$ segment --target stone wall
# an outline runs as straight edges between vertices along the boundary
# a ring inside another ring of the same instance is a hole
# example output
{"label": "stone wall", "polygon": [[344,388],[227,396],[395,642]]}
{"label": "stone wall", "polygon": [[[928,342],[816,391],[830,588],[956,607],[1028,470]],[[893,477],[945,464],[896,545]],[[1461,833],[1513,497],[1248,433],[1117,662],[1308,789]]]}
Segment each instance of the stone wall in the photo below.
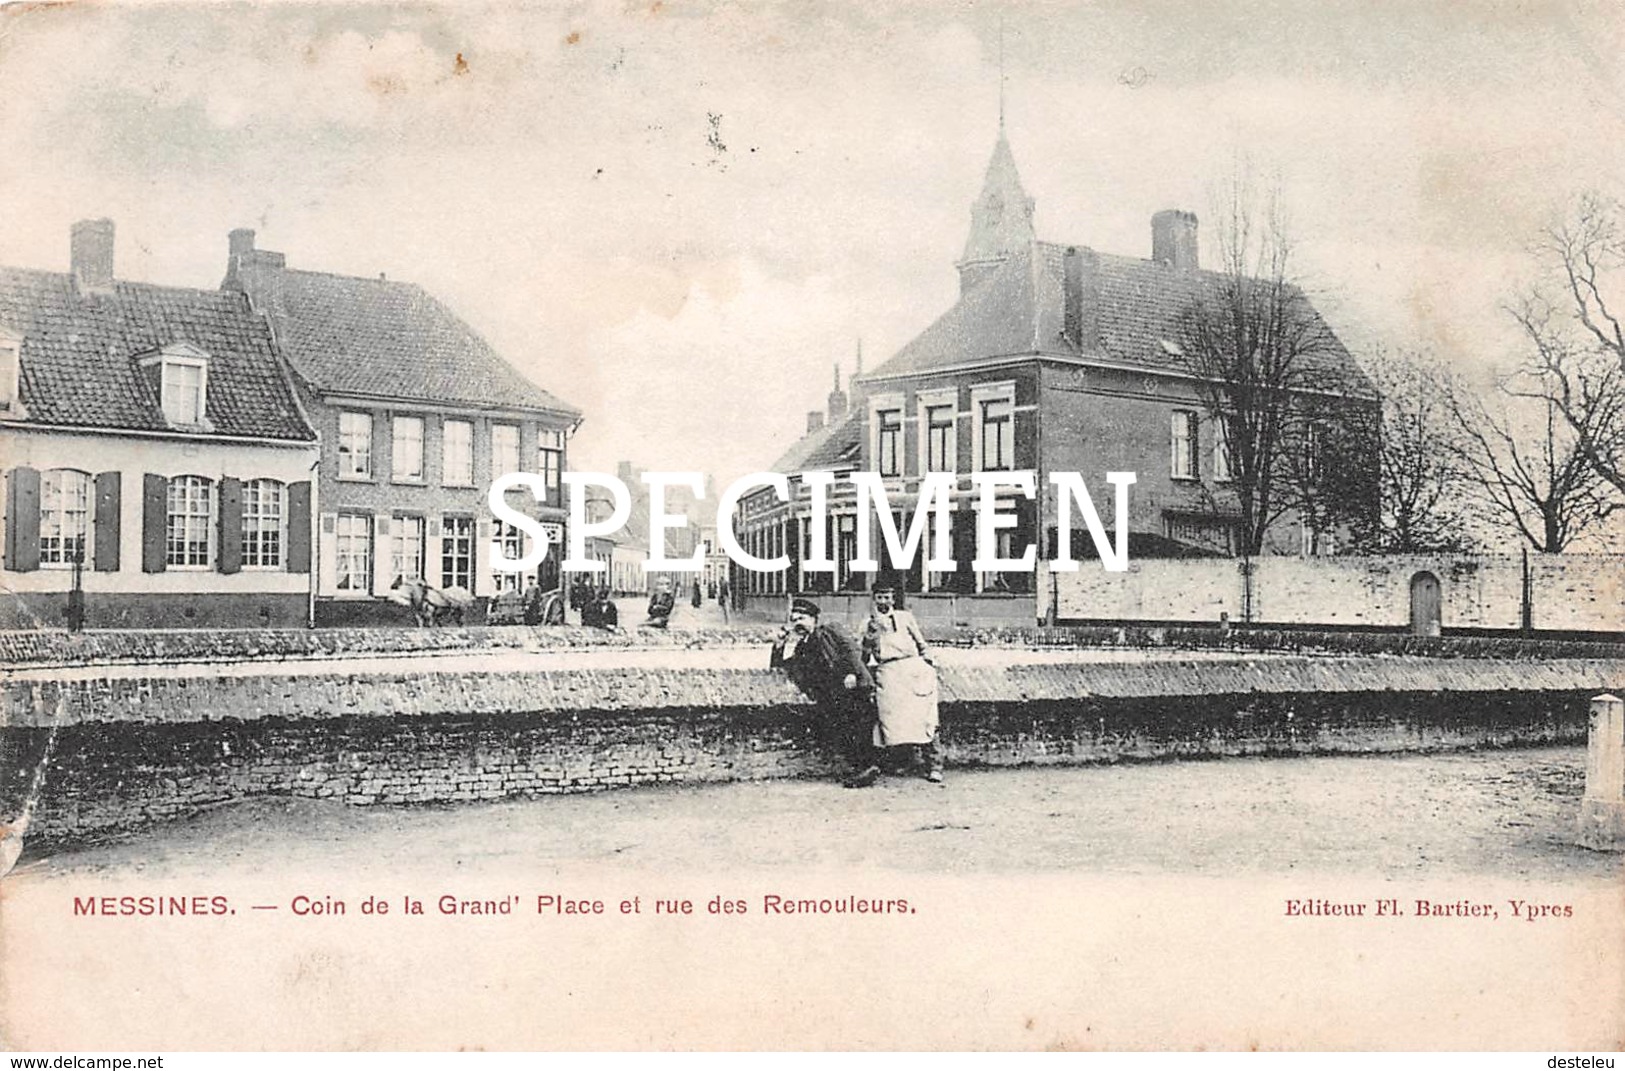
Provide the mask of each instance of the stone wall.
{"label": "stone wall", "polygon": [[[1421,573],[1431,573],[1440,584],[1440,623],[1445,630],[1517,630],[1522,624],[1523,559],[1516,555],[1428,555],[1369,557],[1262,557],[1252,562],[1253,623],[1267,625],[1405,629],[1411,625],[1411,581]],[[1161,560],[1133,560],[1127,573],[1109,573],[1095,566],[1053,576],[1058,619],[1065,621],[1218,622],[1223,614],[1233,623],[1243,620],[1245,585],[1243,563],[1233,559]],[[1531,623],[1536,630],[1593,633],[1625,633],[1625,555],[1562,554],[1529,556]]]}
{"label": "stone wall", "polygon": [[[47,772],[29,843],[37,848],[118,832],[254,795],[295,795],[367,804],[469,801],[675,782],[691,783],[818,775],[831,771],[816,709],[781,674],[764,669],[561,668],[518,672],[437,671],[422,659],[401,659],[399,666],[362,671],[338,663],[239,667],[232,673],[115,667],[101,671],[19,670],[0,683],[0,814],[16,813],[49,746]],[[1623,684],[1618,660],[1584,659],[1529,661],[1258,656],[1126,663],[976,660],[942,666],[944,742],[955,767],[1081,763],[1174,757],[1389,751],[1582,741],[1590,695]]]}

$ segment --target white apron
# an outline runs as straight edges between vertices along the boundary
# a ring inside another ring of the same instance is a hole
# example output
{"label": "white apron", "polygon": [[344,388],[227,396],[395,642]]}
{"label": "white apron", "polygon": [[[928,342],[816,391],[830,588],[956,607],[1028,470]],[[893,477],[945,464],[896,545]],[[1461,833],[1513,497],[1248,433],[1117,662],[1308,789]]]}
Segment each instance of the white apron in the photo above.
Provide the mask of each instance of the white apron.
{"label": "white apron", "polygon": [[874,671],[877,720],[873,741],[878,747],[930,743],[935,740],[938,728],[938,683],[935,669],[919,655],[919,645],[911,631],[912,617],[907,622],[899,621],[897,629],[889,629],[872,620],[865,644],[877,661]]}

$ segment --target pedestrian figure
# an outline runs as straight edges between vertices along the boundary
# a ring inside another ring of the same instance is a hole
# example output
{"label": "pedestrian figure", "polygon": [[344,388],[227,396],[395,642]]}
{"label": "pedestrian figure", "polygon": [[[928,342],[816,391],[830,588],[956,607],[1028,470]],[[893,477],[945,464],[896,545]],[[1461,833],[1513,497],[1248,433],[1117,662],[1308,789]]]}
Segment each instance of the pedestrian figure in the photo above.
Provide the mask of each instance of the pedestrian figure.
{"label": "pedestrian figure", "polygon": [[789,623],[772,647],[770,666],[784,669],[799,688],[817,703],[822,739],[848,762],[849,773],[844,782],[849,787],[865,787],[872,784],[880,771],[874,760],[874,713],[871,699],[873,680],[857,643],[835,624],[820,624],[820,607],[812,601],[798,597],[792,603]]}
{"label": "pedestrian figure", "polygon": [[701,589],[699,582],[695,581],[692,588],[691,599],[691,606],[695,609],[701,608],[703,600]]}
{"label": "pedestrian figure", "polygon": [[928,781],[943,782],[943,757],[939,737],[938,681],[930,648],[914,615],[895,606],[896,580],[882,577],[873,588],[873,611],[864,630],[863,645],[864,659],[873,662],[877,715],[874,746],[886,749],[886,757],[901,761],[900,765],[920,768]]}
{"label": "pedestrian figure", "polygon": [[652,595],[648,608],[645,624],[662,629],[668,628],[670,618],[675,608],[675,598],[672,592],[670,578],[662,577],[658,582],[656,592]]}
{"label": "pedestrian figure", "polygon": [[612,600],[609,589],[605,587],[599,591],[595,604],[596,610],[596,619],[595,624],[599,627],[609,631],[616,631],[618,627],[618,609]]}

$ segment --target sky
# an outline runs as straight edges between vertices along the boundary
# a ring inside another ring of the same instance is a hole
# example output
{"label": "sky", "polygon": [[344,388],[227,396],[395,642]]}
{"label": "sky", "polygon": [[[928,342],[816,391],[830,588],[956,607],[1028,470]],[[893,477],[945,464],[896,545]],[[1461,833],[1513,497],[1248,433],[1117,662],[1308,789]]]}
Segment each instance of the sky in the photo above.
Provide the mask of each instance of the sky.
{"label": "sky", "polygon": [[1243,168],[1280,188],[1295,244],[1294,271],[1353,350],[1421,346],[1471,375],[1516,359],[1516,339],[1501,305],[1533,276],[1528,242],[1569,197],[1591,187],[1625,196],[1625,19],[1611,5],[1558,2],[1134,2],[713,4],[656,2],[521,5],[18,5],[0,10],[0,264],[65,271],[71,222],[104,215],[116,220],[119,277],[213,288],[224,273],[227,231],[246,225],[297,268],[414,280],[448,303],[533,380],[585,411],[570,465],[612,472],[616,461],[730,478],[771,465],[823,404],[837,362],[849,374],[859,341],[871,370],[953,304],[970,211],[997,134],[1002,80],[1006,130],[1044,239],[1146,257],[1153,211],[1177,206],[1209,217],[1214,190]]}

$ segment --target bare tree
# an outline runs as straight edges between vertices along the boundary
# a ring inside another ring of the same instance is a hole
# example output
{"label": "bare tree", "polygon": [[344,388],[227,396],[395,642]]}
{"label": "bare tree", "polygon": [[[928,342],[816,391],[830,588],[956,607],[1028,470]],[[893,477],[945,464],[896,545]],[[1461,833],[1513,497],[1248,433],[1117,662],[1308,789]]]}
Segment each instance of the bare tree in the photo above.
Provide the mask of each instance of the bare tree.
{"label": "bare tree", "polygon": [[1258,555],[1271,525],[1297,509],[1312,523],[1326,523],[1360,497],[1334,493],[1325,460],[1335,458],[1341,468],[1350,456],[1343,450],[1354,437],[1369,445],[1369,435],[1355,436],[1348,418],[1360,408],[1347,404],[1363,390],[1369,407],[1376,397],[1301,289],[1288,280],[1292,246],[1277,190],[1260,199],[1243,171],[1215,199],[1219,268],[1206,274],[1181,323],[1183,364],[1196,380],[1210,418],[1222,422],[1229,481],[1226,495],[1234,496],[1243,557]]}
{"label": "bare tree", "polygon": [[1620,318],[1625,307],[1625,212],[1617,202],[1593,193],[1580,198],[1566,217],[1544,231],[1534,250],[1550,277],[1515,300],[1508,308],[1532,347],[1528,375],[1508,386],[1511,392],[1548,400],[1573,433],[1577,450],[1616,491],[1625,492],[1625,328]]}
{"label": "bare tree", "polygon": [[1379,351],[1366,356],[1361,362],[1382,395],[1380,427],[1374,453],[1378,460],[1379,509],[1366,515],[1366,523],[1356,526],[1359,549],[1378,553],[1416,553],[1463,550],[1471,542],[1464,504],[1469,490],[1467,470],[1460,460],[1452,383],[1437,362],[1423,353]]}
{"label": "bare tree", "polygon": [[1466,473],[1472,494],[1494,521],[1519,533],[1536,550],[1555,554],[1568,548],[1580,535],[1604,521],[1623,505],[1581,446],[1580,438],[1567,424],[1554,400],[1520,398],[1504,386],[1497,392],[1501,400],[1522,404],[1522,414],[1504,405],[1498,413],[1458,387],[1451,392],[1452,414],[1459,435],[1453,452]]}

